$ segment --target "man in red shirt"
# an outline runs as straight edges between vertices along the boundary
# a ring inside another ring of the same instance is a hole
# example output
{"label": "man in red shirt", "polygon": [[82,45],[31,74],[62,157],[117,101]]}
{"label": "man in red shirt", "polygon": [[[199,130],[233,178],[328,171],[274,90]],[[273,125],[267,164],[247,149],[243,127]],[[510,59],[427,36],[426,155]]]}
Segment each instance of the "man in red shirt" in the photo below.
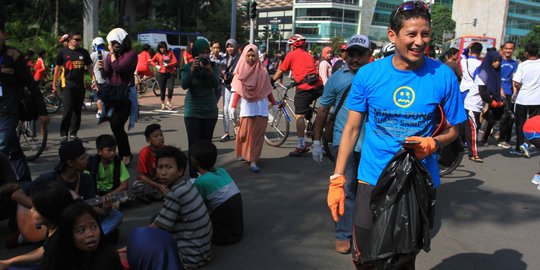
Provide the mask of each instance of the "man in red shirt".
{"label": "man in red shirt", "polygon": [[294,100],[296,123],[298,138],[298,144],[295,150],[290,153],[289,156],[296,157],[309,151],[309,147],[306,145],[304,136],[305,130],[305,115],[310,112],[310,104],[320,96],[323,88],[323,84],[313,60],[312,56],[305,50],[306,38],[296,33],[287,42],[291,47],[291,51],[289,52],[272,78],[275,81],[282,77],[283,73],[287,72],[291,69],[293,78],[297,85]]}

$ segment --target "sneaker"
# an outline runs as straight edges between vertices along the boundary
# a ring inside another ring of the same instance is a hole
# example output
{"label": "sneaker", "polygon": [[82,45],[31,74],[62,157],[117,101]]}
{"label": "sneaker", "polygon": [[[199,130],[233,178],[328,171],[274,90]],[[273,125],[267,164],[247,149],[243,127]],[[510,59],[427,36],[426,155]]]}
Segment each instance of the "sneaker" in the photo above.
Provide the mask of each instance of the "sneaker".
{"label": "sneaker", "polygon": [[513,150],[510,150],[510,154],[519,156],[523,156],[524,154],[525,153],[521,150],[517,151],[515,149],[511,149]]}
{"label": "sneaker", "polygon": [[99,119],[101,116],[101,111],[98,110],[96,114],[96,119]]}
{"label": "sneaker", "polygon": [[303,154],[308,152],[310,149],[309,147],[305,146],[303,148],[299,148],[297,147],[291,152],[289,154],[290,157],[298,157]]}
{"label": "sneaker", "polygon": [[81,141],[81,139],[75,135],[70,135],[70,141]]}
{"label": "sneaker", "polygon": [[229,134],[226,134],[222,136],[219,141],[221,142],[225,142],[230,140],[231,139]]}
{"label": "sneaker", "polygon": [[539,174],[535,174],[531,181],[533,184],[540,185],[540,176]]}
{"label": "sneaker", "polygon": [[348,240],[336,240],[335,243],[335,249],[338,253],[345,254],[346,254],[350,253],[351,249],[350,241]]}
{"label": "sneaker", "polygon": [[258,166],[254,165],[250,165],[250,169],[248,169],[252,172],[256,173],[260,172],[260,168]]}
{"label": "sneaker", "polygon": [[173,110],[173,107],[171,103],[169,101],[166,105],[166,106],[169,111]]}
{"label": "sneaker", "polygon": [[523,157],[530,158],[529,148],[527,144],[525,143],[520,146],[520,150],[524,153],[522,153]]}
{"label": "sneaker", "polygon": [[499,142],[497,146],[502,148],[507,149],[511,148],[511,145],[508,143],[504,141],[500,142]]}
{"label": "sneaker", "polygon": [[63,144],[67,142],[68,141],[68,137],[66,136],[62,136],[60,139],[60,144]]}
{"label": "sneaker", "polygon": [[165,110],[166,109],[166,105],[165,104],[161,104],[161,110]]}

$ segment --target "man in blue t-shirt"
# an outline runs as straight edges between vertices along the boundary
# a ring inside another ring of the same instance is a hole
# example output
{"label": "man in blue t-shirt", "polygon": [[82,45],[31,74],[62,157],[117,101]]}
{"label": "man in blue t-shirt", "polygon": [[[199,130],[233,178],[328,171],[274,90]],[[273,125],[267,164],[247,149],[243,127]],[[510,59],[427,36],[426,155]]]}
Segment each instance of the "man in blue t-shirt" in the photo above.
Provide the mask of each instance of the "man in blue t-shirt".
{"label": "man in blue t-shirt", "polygon": [[[313,160],[321,162],[323,158],[323,151],[321,143],[321,132],[323,128],[323,124],[331,107],[334,107],[334,116],[335,118],[333,130],[332,153],[336,155],[347,118],[348,110],[345,105],[344,102],[350,88],[355,75],[360,68],[368,63],[371,55],[369,37],[362,35],[354,35],[348,42],[345,59],[346,63],[329,78],[324,88],[323,94],[320,100],[314,129],[313,152]],[[335,251],[345,254],[350,252],[352,233],[352,222],[353,210],[356,192],[356,170],[358,166],[358,161],[363,140],[363,136],[360,136],[355,148],[354,152],[348,159],[345,174],[347,181],[344,188],[345,192],[345,214],[338,219],[335,228]]]}
{"label": "man in blue t-shirt", "polygon": [[[353,149],[361,129],[365,122],[366,128],[360,163],[358,170],[358,182],[353,221],[354,248],[353,259],[358,269],[365,269],[374,265],[362,261],[360,256],[369,237],[377,237],[372,229],[373,218],[370,206],[371,192],[377,183],[379,176],[389,161],[403,146],[412,148],[419,159],[423,161],[432,177],[435,186],[439,185],[438,163],[435,153],[437,149],[450,143],[458,136],[458,124],[467,120],[461,99],[458,82],[452,70],[445,65],[427,58],[423,54],[430,41],[431,29],[429,7],[423,2],[410,2],[402,3],[391,15],[388,36],[389,40],[396,45],[395,55],[365,66],[356,73],[346,104],[349,114],[341,140],[334,173],[330,178],[328,201],[334,220],[344,213],[344,194],[343,187],[346,180],[344,175],[347,159]],[[442,107],[450,126],[434,137],[435,124],[435,116],[438,105]],[[414,269],[414,254],[401,265]],[[400,144],[402,140],[419,141],[414,145]],[[368,232],[367,236],[357,232]],[[366,121],[361,120],[367,114]]]}
{"label": "man in blue t-shirt", "polygon": [[514,117],[513,112],[514,104],[512,101],[512,96],[514,92],[513,80],[513,76],[517,69],[518,62],[511,58],[516,45],[511,41],[506,41],[501,48],[502,63],[501,64],[501,83],[506,99],[506,110],[500,120],[500,130],[498,142],[498,146],[507,149],[511,147],[510,142],[512,134],[512,127],[514,123]]}

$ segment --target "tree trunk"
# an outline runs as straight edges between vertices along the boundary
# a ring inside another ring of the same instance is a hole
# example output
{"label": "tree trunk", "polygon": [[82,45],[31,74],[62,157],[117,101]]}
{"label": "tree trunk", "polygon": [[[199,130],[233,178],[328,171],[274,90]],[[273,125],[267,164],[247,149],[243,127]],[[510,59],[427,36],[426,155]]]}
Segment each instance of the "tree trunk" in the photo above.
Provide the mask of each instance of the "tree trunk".
{"label": "tree trunk", "polygon": [[58,37],[59,35],[59,5],[60,7],[59,1],[61,0],[55,0],[55,16],[54,20],[53,31],[54,35]]}
{"label": "tree trunk", "polygon": [[98,14],[99,6],[99,0],[83,0],[83,47],[90,48],[92,39],[98,34],[99,18]]}

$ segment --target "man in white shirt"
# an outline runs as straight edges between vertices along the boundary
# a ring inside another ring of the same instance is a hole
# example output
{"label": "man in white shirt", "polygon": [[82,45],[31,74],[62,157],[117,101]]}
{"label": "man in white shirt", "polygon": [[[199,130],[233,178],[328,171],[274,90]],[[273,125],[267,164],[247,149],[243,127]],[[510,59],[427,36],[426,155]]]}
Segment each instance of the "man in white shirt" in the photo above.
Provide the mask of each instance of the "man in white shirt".
{"label": "man in white shirt", "polygon": [[513,95],[513,99],[515,99],[516,135],[516,145],[515,150],[511,152],[528,158],[530,157],[528,149],[528,145],[524,142],[523,126],[528,117],[532,117],[540,114],[540,60],[538,57],[539,48],[537,43],[530,43],[525,46],[525,55],[527,60],[519,65],[513,79],[514,85],[516,90]]}
{"label": "man in white shirt", "polygon": [[469,57],[461,59],[461,68],[463,75],[462,80],[460,84],[460,90],[462,94],[464,99],[468,92],[473,89],[478,88],[474,81],[474,76],[477,68],[480,66],[481,62],[479,58],[483,48],[482,43],[475,42],[470,45],[469,50]]}

